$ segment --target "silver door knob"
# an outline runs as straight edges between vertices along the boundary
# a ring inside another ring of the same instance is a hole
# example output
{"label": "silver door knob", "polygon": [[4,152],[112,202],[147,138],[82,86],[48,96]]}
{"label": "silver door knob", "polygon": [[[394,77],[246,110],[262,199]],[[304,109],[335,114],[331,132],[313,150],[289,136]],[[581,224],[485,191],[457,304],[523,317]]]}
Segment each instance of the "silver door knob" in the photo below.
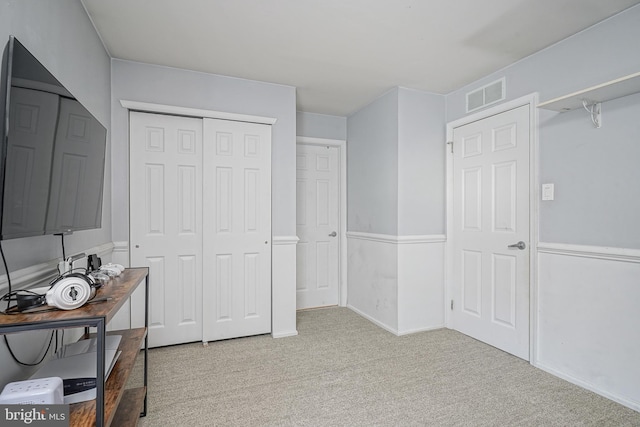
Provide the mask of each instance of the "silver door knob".
{"label": "silver door knob", "polygon": [[522,250],[526,249],[526,244],[522,241],[520,241],[515,244],[509,245],[508,248],[510,248]]}
{"label": "silver door knob", "polygon": [[333,231],[333,232],[328,235],[328,236],[332,237],[336,237],[337,235],[336,231]]}

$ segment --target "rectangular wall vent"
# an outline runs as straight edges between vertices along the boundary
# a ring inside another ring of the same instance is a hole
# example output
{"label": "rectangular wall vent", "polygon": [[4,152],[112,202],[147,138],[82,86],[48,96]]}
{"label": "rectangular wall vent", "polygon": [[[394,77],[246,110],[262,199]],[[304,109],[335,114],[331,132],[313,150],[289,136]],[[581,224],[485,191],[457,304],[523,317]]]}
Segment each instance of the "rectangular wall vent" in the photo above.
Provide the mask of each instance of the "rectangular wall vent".
{"label": "rectangular wall vent", "polygon": [[506,89],[505,91],[506,84],[504,77],[466,94],[466,112],[471,112],[506,99]]}

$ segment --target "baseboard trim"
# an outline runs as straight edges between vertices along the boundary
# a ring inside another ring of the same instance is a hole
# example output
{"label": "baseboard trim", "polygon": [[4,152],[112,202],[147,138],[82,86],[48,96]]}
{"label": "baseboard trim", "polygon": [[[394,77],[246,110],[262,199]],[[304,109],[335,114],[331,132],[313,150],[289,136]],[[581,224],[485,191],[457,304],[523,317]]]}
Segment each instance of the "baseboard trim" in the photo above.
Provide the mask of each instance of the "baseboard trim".
{"label": "baseboard trim", "polygon": [[354,239],[374,241],[382,243],[395,244],[413,244],[436,243],[441,243],[446,242],[446,236],[442,234],[434,235],[411,235],[399,236],[393,235],[358,232],[350,231],[346,233],[347,238]]}
{"label": "baseboard trim", "polygon": [[421,328],[412,329],[398,332],[397,335],[400,336],[408,335],[417,333],[424,332],[432,331],[442,329],[447,327],[443,324],[440,325],[432,326]]}
{"label": "baseboard trim", "polygon": [[347,308],[351,310],[357,314],[363,317],[376,325],[389,332],[397,336],[399,336],[398,331],[395,329],[381,322],[351,305],[347,304]]}
{"label": "baseboard trim", "polygon": [[636,411],[640,412],[640,402],[633,401],[608,392],[591,383],[581,380],[557,370],[537,361],[533,365],[538,368],[555,376],[593,392],[604,397]]}
{"label": "baseboard trim", "polygon": [[276,339],[277,338],[282,338],[296,336],[298,335],[298,331],[297,330],[286,332],[272,333],[272,338]]}
{"label": "baseboard trim", "polygon": [[619,248],[569,244],[539,242],[537,248],[539,253],[588,258],[615,261],[636,263],[640,263],[640,250],[636,249]]}

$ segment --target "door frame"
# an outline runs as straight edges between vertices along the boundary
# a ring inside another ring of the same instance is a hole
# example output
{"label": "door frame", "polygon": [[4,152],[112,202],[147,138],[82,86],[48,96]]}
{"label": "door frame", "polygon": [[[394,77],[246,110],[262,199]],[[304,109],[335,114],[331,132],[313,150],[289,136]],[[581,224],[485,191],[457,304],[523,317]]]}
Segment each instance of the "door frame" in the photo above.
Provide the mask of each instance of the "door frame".
{"label": "door frame", "polygon": [[312,145],[337,147],[339,156],[339,193],[338,202],[339,206],[338,263],[339,281],[338,285],[339,289],[339,306],[345,307],[347,303],[347,261],[346,232],[347,214],[346,210],[347,202],[346,193],[347,195],[346,172],[347,165],[346,156],[346,140],[340,140],[310,137],[296,136],[296,150],[298,145]]}
{"label": "door frame", "polygon": [[451,329],[450,303],[452,296],[452,286],[451,279],[453,271],[453,245],[451,237],[453,233],[453,157],[450,146],[453,140],[454,129],[525,105],[529,105],[529,136],[530,140],[529,155],[529,297],[529,363],[536,365],[537,327],[537,317],[536,312],[538,304],[537,297],[537,249],[539,238],[539,165],[538,114],[537,107],[539,96],[537,92],[527,95],[447,123],[446,128],[446,226],[447,240],[445,244],[445,325]]}

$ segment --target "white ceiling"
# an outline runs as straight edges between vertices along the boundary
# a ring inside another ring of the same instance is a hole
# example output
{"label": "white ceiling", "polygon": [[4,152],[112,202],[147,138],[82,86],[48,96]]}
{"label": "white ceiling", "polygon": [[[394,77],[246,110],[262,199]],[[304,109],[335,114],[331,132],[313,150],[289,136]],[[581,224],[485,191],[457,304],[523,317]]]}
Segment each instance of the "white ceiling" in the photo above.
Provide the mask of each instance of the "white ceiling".
{"label": "white ceiling", "polygon": [[82,0],[111,57],[293,86],[297,87],[297,109],[301,111],[346,116],[356,111],[392,87],[400,86],[445,94],[563,39],[635,4],[640,0],[239,0]]}

